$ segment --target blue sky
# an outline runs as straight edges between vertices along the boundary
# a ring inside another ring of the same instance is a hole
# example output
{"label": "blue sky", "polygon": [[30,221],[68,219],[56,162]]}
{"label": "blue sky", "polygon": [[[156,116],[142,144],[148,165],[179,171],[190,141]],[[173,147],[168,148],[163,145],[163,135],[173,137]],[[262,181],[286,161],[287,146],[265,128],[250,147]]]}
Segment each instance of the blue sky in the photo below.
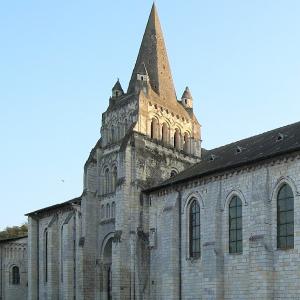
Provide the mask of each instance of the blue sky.
{"label": "blue sky", "polygon": [[[124,88],[127,88],[152,2],[136,0],[124,1],[66,1],[28,1],[0,1],[0,127],[1,141],[0,170],[1,196],[0,229],[26,221],[24,213],[70,199],[81,194],[82,186],[83,165],[99,136],[102,112],[106,109],[112,87],[118,76]],[[217,0],[163,1],[156,1],[165,37],[178,98],[188,84],[194,97],[195,112],[202,126],[204,148],[212,148],[284,125],[299,121],[300,101],[300,1],[296,0]]]}

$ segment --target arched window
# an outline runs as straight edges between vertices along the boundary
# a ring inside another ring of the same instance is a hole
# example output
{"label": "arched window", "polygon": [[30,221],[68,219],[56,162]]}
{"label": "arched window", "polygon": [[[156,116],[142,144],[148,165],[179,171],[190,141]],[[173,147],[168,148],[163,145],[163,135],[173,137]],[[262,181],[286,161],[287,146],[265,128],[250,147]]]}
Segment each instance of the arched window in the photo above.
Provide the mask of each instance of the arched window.
{"label": "arched window", "polygon": [[169,140],[169,132],[168,125],[165,123],[163,123],[162,128],[162,140],[164,144],[168,144]]}
{"label": "arched window", "polygon": [[190,138],[188,133],[186,132],[184,135],[184,150],[186,153],[190,153]]}
{"label": "arched window", "polygon": [[112,170],[112,191],[113,193],[116,189],[117,181],[117,168],[115,165]]}
{"label": "arched window", "polygon": [[109,193],[110,190],[109,185],[109,170],[107,167],[104,172],[104,192],[105,194]]}
{"label": "arched window", "polygon": [[277,196],[277,249],[290,249],[294,248],[294,199],[293,192],[290,186],[285,183],[280,189]]}
{"label": "arched window", "polygon": [[156,139],[158,138],[158,120],[156,118],[152,118],[151,125],[151,138]]}
{"label": "arched window", "polygon": [[111,218],[115,218],[115,202],[112,202],[111,209]]}
{"label": "arched window", "polygon": [[108,203],[106,206],[106,217],[107,219],[110,218],[110,206]]}
{"label": "arched window", "polygon": [[229,204],[229,253],[242,253],[243,248],[242,243],[242,202],[240,198],[236,196],[233,196]]}
{"label": "arched window", "polygon": [[180,150],[181,146],[180,147],[181,142],[181,138],[179,129],[177,127],[174,134],[174,148],[177,148],[175,149]]}
{"label": "arched window", "polygon": [[47,282],[48,280],[48,231],[49,230],[45,229],[44,234],[44,282]]}
{"label": "arched window", "polygon": [[14,285],[19,285],[20,283],[20,271],[18,266],[13,266],[11,270],[11,283]]}
{"label": "arched window", "polygon": [[191,258],[199,258],[201,253],[201,248],[200,250],[201,245],[201,241],[200,222],[200,207],[196,199],[193,199],[190,205],[189,212],[189,254]]}

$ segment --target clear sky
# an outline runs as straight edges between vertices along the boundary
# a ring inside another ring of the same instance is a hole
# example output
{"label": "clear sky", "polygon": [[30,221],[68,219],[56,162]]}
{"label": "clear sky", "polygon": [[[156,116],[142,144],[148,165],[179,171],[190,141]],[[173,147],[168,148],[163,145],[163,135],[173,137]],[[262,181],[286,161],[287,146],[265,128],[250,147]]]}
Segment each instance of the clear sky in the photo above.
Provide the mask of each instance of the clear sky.
{"label": "clear sky", "polygon": [[[34,210],[68,200],[81,194],[82,186],[83,165],[98,138],[102,113],[107,107],[112,87],[118,76],[125,90],[128,84],[152,2],[143,0],[115,1],[99,1],[94,0],[8,1],[0,1],[0,126],[1,144],[0,167],[1,206],[0,213],[0,229],[26,221],[24,214]],[[167,1],[157,0],[157,6],[165,37],[178,97],[180,97],[186,85],[190,86],[194,99],[195,112],[202,126],[203,146],[208,149],[218,146],[300,120],[300,0],[212,0]]]}

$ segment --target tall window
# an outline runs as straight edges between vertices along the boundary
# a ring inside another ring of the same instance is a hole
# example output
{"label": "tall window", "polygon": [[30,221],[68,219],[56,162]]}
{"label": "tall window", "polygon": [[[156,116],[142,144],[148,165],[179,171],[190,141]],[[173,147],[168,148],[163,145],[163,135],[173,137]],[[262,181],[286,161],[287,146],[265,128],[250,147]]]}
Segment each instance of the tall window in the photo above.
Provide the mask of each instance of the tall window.
{"label": "tall window", "polygon": [[151,125],[151,138],[156,139],[158,138],[158,120],[156,118],[152,118]]}
{"label": "tall window", "polygon": [[105,218],[105,207],[102,203],[101,208],[101,217],[102,219]]}
{"label": "tall window", "polygon": [[240,198],[236,196],[234,196],[231,200],[229,204],[229,252],[232,253],[242,253],[242,202]]}
{"label": "tall window", "polygon": [[115,202],[112,202],[111,209],[111,218],[115,218]]}
{"label": "tall window", "polygon": [[200,207],[196,199],[193,199],[190,205],[189,214],[189,253],[191,258],[199,258],[201,253],[200,246],[201,248],[201,240],[200,235],[201,237],[200,226]]}
{"label": "tall window", "polygon": [[177,148],[175,149],[180,150],[181,146],[180,145],[181,141],[181,137],[180,132],[178,128],[176,128],[174,135],[174,148]]}
{"label": "tall window", "polygon": [[105,194],[109,193],[109,170],[107,167],[104,172],[104,192]]}
{"label": "tall window", "polygon": [[112,172],[112,191],[114,192],[116,190],[117,180],[117,168],[118,167],[114,166]]}
{"label": "tall window", "polygon": [[12,274],[11,272],[11,281],[13,285],[19,285],[20,283],[20,271],[18,266],[13,266],[11,270]]}
{"label": "tall window", "polygon": [[44,281],[47,282],[48,280],[48,232],[47,228],[44,232]]}
{"label": "tall window", "polygon": [[184,150],[186,153],[190,153],[190,141],[189,134],[186,132],[184,135]]}
{"label": "tall window", "polygon": [[162,128],[162,140],[164,144],[167,144],[169,139],[169,132],[168,127],[166,123],[163,123]]}
{"label": "tall window", "polygon": [[292,190],[289,185],[285,184],[281,188],[278,193],[277,200],[277,249],[290,249],[294,248],[294,198]]}
{"label": "tall window", "polygon": [[106,218],[110,218],[110,206],[108,203],[106,206]]}

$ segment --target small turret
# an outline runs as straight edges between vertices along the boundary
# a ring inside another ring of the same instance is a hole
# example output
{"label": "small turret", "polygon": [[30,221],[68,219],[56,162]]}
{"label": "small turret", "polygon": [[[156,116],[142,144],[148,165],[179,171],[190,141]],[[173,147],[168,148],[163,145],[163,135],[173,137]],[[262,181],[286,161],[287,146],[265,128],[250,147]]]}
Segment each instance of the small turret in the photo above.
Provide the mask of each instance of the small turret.
{"label": "small turret", "polygon": [[112,96],[113,98],[117,98],[123,95],[124,93],[124,92],[120,83],[119,78],[112,89]]}
{"label": "small turret", "polygon": [[149,76],[146,67],[144,63],[142,63],[137,69],[136,87],[137,92],[138,91],[143,90],[143,91],[146,95],[148,93],[149,83]]}
{"label": "small turret", "polygon": [[185,108],[193,108],[193,99],[190,91],[188,87],[187,86],[181,98],[182,103]]}

